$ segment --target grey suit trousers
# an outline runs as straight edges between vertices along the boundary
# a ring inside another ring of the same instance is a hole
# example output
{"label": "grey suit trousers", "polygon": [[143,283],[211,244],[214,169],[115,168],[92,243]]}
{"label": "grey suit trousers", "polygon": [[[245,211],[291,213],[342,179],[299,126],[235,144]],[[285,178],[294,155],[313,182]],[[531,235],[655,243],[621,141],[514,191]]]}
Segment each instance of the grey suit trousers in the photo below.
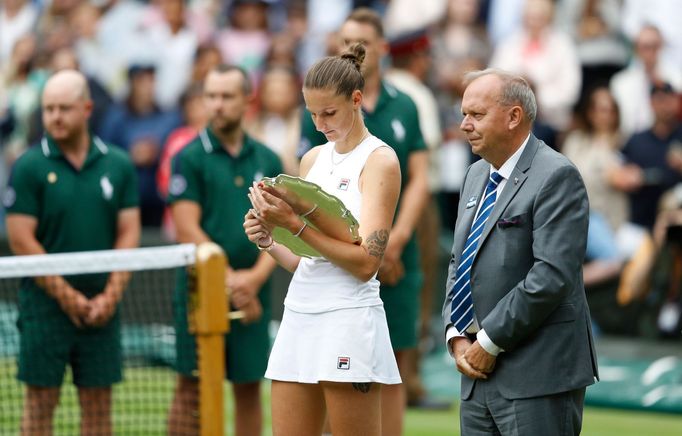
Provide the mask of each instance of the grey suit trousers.
{"label": "grey suit trousers", "polygon": [[496,387],[495,383],[487,380],[477,380],[470,398],[461,402],[460,424],[462,436],[488,436],[492,435],[515,436],[570,436],[579,435],[581,430],[584,399],[586,389],[582,388],[557,394],[532,398],[527,398],[510,400],[504,398]]}

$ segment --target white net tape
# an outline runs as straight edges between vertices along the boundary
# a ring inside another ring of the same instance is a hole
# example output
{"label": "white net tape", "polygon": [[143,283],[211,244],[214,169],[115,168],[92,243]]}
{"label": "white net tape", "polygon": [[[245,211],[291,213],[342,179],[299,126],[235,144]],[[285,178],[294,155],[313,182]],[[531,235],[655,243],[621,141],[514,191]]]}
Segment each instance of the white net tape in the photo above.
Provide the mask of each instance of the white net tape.
{"label": "white net tape", "polygon": [[174,268],[194,264],[196,257],[196,244],[180,244],[168,246],[130,249],[92,251],[55,254],[19,256],[0,257],[0,278],[12,278],[31,277],[51,275],[67,275],[110,272],[115,271],[135,271]]}

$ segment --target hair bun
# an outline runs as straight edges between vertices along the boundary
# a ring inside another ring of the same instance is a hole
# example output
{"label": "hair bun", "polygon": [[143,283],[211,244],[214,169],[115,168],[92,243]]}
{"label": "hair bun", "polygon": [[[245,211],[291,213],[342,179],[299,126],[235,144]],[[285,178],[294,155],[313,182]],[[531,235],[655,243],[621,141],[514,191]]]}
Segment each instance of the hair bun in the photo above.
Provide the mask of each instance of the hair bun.
{"label": "hair bun", "polygon": [[358,71],[361,71],[361,66],[365,58],[366,50],[363,44],[359,43],[355,43],[348,48],[347,51],[340,55],[341,59],[347,60],[351,62],[355,66]]}

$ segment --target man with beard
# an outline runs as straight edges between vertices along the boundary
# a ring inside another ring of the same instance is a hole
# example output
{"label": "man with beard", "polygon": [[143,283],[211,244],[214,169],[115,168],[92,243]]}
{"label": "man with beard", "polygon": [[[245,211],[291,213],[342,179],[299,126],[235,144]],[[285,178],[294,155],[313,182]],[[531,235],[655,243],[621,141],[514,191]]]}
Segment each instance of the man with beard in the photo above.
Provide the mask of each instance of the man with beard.
{"label": "man with beard", "polygon": [[[226,339],[226,366],[228,379],[232,382],[236,413],[235,435],[261,435],[262,423],[260,383],[266,368],[269,349],[268,324],[270,316],[270,290],[268,279],[276,263],[247,239],[242,227],[243,217],[251,207],[247,194],[250,186],[265,176],[275,176],[282,172],[282,165],[276,154],[244,133],[241,123],[251,97],[250,83],[244,71],[235,66],[219,66],[208,73],[204,83],[204,102],[210,117],[209,125],[173,159],[168,199],[177,231],[178,242],[189,243],[215,242],[226,252],[230,263],[226,284],[231,290],[231,305],[247,314],[241,321],[233,321]],[[186,279],[182,277],[174,295],[178,381],[169,419],[169,435],[197,434],[198,381],[193,375],[196,369],[196,347],[193,337],[188,334]]]}

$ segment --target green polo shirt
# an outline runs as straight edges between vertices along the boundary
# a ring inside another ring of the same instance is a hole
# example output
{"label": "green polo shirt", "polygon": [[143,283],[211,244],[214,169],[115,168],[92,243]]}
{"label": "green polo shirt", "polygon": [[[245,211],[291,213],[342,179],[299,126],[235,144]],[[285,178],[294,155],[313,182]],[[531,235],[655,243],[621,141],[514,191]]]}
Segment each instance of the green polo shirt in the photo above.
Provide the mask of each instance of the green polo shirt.
{"label": "green polo shirt", "polygon": [[[401,189],[408,181],[408,161],[411,153],[427,149],[419,124],[417,108],[411,98],[386,82],[382,80],[380,94],[376,106],[373,112],[362,109],[365,124],[371,134],[377,137],[393,148],[399,160],[402,178]],[[324,135],[316,129],[309,112],[305,110],[303,115],[301,139],[299,150],[299,157],[316,145],[324,144],[328,142]],[[402,258],[405,268],[409,270],[419,268],[416,243],[413,237],[405,247]]]}
{"label": "green polo shirt", "polygon": [[275,176],[283,172],[282,164],[278,156],[266,146],[245,135],[242,148],[238,156],[232,156],[224,149],[216,136],[209,129],[205,129],[173,159],[168,201],[171,204],[179,200],[188,200],[198,203],[201,208],[201,227],[211,240],[221,246],[226,253],[231,267],[235,269],[249,268],[253,266],[260,253],[256,246],[247,239],[243,228],[244,216],[252,206],[247,195],[253,181],[258,181],[265,177]]}
{"label": "green polo shirt", "polygon": [[[17,160],[13,168],[3,200],[7,213],[30,215],[38,219],[36,238],[48,253],[56,253],[112,249],[117,236],[118,214],[120,210],[138,206],[138,195],[135,169],[125,152],[117,147],[109,146],[93,135],[85,162],[81,169],[74,168],[51,138],[45,136],[38,146],[32,147]],[[87,294],[99,292],[91,286],[86,276],[68,278],[78,289]],[[104,283],[97,280],[96,288]],[[79,286],[79,279],[87,280]]]}

